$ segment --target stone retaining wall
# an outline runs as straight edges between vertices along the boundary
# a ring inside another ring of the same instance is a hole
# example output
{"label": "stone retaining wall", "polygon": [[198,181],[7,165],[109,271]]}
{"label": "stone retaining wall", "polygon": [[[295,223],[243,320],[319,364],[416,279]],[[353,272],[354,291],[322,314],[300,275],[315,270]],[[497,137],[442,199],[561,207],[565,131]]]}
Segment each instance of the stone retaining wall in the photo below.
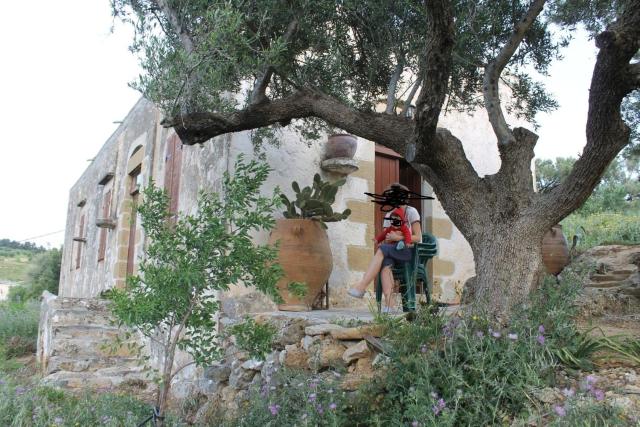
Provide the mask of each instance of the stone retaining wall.
{"label": "stone retaining wall", "polygon": [[[258,323],[268,322],[276,326],[278,333],[271,352],[264,361],[251,359],[248,354],[237,348],[232,337],[223,342],[225,358],[218,363],[205,369],[201,392],[209,396],[208,403],[201,411],[223,410],[234,411],[248,398],[250,387],[272,386],[274,373],[283,367],[316,373],[328,370],[347,371],[341,378],[341,387],[347,391],[353,391],[362,383],[372,378],[374,371],[373,366],[379,363],[381,356],[376,355],[366,343],[364,336],[380,337],[383,329],[378,325],[366,322],[371,316],[354,314],[349,317],[333,316],[325,311],[323,318],[318,318],[320,312],[285,314],[276,312],[256,314],[251,317]],[[233,319],[222,319],[223,323],[232,323]],[[358,324],[358,326],[343,326],[346,324]]]}

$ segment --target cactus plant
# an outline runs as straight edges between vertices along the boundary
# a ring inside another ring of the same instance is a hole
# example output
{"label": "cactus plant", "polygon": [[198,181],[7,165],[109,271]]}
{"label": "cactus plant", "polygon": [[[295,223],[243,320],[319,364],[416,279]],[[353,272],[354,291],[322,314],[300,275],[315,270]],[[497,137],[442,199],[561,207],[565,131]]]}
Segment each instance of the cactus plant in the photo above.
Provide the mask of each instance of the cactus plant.
{"label": "cactus plant", "polygon": [[324,228],[326,228],[326,222],[336,222],[347,218],[351,213],[350,209],[345,209],[342,213],[334,212],[331,206],[335,201],[335,197],[339,187],[345,184],[346,180],[342,179],[332,183],[328,182],[322,180],[319,174],[315,173],[312,187],[307,186],[301,189],[299,185],[295,180],[291,183],[296,196],[295,200],[291,201],[285,194],[279,194],[282,200],[287,209],[283,212],[284,218],[296,218],[311,219],[319,221]]}

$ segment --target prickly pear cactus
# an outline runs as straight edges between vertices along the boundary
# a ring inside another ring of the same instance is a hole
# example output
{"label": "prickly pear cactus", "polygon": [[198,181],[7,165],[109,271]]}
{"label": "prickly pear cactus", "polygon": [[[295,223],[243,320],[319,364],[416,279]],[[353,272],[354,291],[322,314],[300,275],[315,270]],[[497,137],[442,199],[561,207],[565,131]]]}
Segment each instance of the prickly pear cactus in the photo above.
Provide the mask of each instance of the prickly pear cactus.
{"label": "prickly pear cactus", "polygon": [[334,212],[331,206],[334,203],[338,188],[346,183],[345,178],[332,183],[323,181],[317,172],[314,176],[312,187],[307,186],[301,189],[297,182],[292,182],[292,188],[295,194],[295,200],[291,201],[286,195],[282,194],[280,196],[287,210],[283,212],[284,218],[295,218],[312,219],[320,221],[323,227],[326,228],[325,222],[336,222],[347,218],[351,212],[349,209],[345,209],[342,213]]}

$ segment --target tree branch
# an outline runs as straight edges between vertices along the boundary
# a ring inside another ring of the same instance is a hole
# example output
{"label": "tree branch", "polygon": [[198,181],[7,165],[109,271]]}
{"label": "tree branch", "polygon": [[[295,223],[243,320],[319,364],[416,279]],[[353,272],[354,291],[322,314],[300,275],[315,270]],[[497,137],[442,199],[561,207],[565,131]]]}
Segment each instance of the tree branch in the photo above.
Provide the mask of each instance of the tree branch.
{"label": "tree branch", "polygon": [[435,138],[437,124],[448,89],[448,82],[451,74],[452,60],[452,52],[454,44],[454,35],[453,12],[451,2],[444,0],[435,0],[427,2],[426,10],[427,14],[427,38],[426,49],[419,77],[424,83],[417,101],[416,110],[416,132],[422,139],[421,143],[426,145]]}
{"label": "tree branch", "polygon": [[296,118],[317,117],[336,127],[364,138],[377,142],[403,154],[406,148],[406,142],[412,137],[414,121],[399,116],[370,112],[362,112],[349,107],[337,99],[316,90],[304,88],[284,98],[255,105],[249,105],[245,109],[227,113],[203,113],[181,114],[169,120],[165,119],[162,124],[166,127],[174,127],[183,142],[190,145],[204,142],[216,136],[228,133],[254,129],[279,123],[287,123]]}
{"label": "tree branch", "polygon": [[[250,99],[250,104],[258,104],[267,101],[266,90],[271,80],[273,74],[275,70],[273,65],[269,64],[260,77],[256,81]],[[287,43],[290,41],[298,26],[298,20],[296,19],[290,22],[282,39]]]}
{"label": "tree branch", "polygon": [[422,78],[418,77],[411,89],[404,103],[400,116],[405,117],[406,117],[408,110],[415,95],[422,82]]}
{"label": "tree branch", "polygon": [[489,118],[491,124],[500,144],[513,143],[515,139],[505,120],[500,103],[499,92],[499,80],[502,72],[522,41],[526,33],[542,10],[546,0],[535,0],[530,6],[524,17],[516,26],[509,40],[501,50],[493,61],[486,66],[483,84],[483,90],[485,105]]}
{"label": "tree branch", "polygon": [[630,79],[638,69],[638,64],[628,64],[640,47],[640,0],[629,1],[617,21],[596,37],[596,46],[600,49],[594,68],[589,94],[589,108],[586,129],[587,142],[582,155],[576,162],[568,177],[558,186],[546,194],[541,195],[539,207],[545,215],[548,225],[552,225],[565,217],[580,206],[591,194],[609,164],[629,141],[631,131],[621,118],[620,108],[623,98],[633,90]]}
{"label": "tree branch", "polygon": [[399,58],[394,71],[392,75],[388,85],[387,98],[387,102],[385,112],[387,114],[392,114],[395,109],[395,94],[398,82],[404,68],[402,58]]}
{"label": "tree branch", "polygon": [[194,44],[192,39],[186,28],[184,26],[176,10],[170,6],[167,0],[154,0],[157,5],[163,12],[176,32],[185,51],[189,54],[193,53],[194,49]]}

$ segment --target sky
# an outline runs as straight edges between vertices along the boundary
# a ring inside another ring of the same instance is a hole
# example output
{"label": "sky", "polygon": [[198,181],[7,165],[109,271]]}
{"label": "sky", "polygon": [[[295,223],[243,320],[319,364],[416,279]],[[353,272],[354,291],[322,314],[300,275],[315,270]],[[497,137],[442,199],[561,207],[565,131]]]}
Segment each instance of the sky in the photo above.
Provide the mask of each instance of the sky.
{"label": "sky", "polygon": [[[137,59],[127,50],[132,34],[130,29],[112,20],[109,0],[35,0],[28,2],[4,2],[0,22],[0,36],[3,58],[0,68],[0,115],[4,123],[0,148],[0,237],[21,241],[26,239],[47,247],[57,247],[62,244],[67,210],[68,192],[103,144],[118,126],[115,122],[123,119],[140,95],[126,85],[138,75]],[[539,140],[536,150],[537,157],[577,156],[584,145],[588,90],[596,50],[583,32],[576,32],[576,38],[565,52],[565,59],[552,66],[547,85],[561,105],[560,109],[550,114],[539,115]]]}

